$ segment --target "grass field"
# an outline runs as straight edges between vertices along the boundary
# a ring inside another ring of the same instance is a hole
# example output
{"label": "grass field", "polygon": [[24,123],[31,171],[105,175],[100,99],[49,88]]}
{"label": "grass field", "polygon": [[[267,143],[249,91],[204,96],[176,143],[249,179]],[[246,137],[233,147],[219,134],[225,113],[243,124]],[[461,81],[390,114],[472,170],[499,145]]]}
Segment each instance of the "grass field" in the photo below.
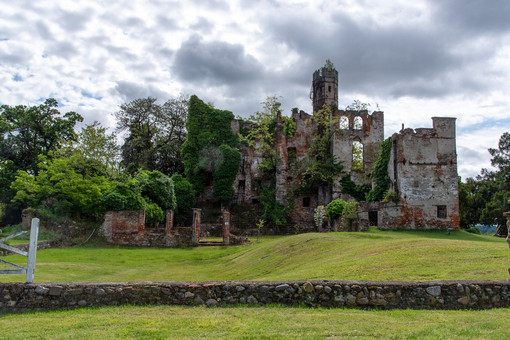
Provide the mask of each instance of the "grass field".
{"label": "grass field", "polygon": [[[151,281],[256,280],[332,279],[345,280],[405,280],[508,279],[507,269],[510,265],[510,252],[504,239],[460,232],[447,235],[443,232],[388,232],[372,229],[366,233],[316,233],[282,237],[264,237],[258,242],[243,246],[170,249],[115,247],[96,244],[82,247],[38,251],[35,281]],[[271,306],[267,307],[238,307],[216,308],[165,306],[124,306],[80,310],[0,315],[0,339],[89,339],[139,338],[146,339],[227,338],[316,339],[331,338],[450,339],[454,338],[501,339],[510,338],[510,330],[504,323],[510,313],[509,309],[481,311],[369,311],[342,309],[318,309]],[[22,275],[1,275],[0,281],[25,281]],[[21,264],[26,258],[8,255],[7,260]]]}
{"label": "grass field", "polygon": [[[43,250],[38,252],[35,280],[64,282],[81,281],[174,281],[271,280],[325,279],[336,280],[408,280],[507,279],[510,265],[510,252],[504,239],[487,236],[470,234],[462,231],[447,235],[443,232],[380,231],[372,228],[368,233],[313,233],[282,237],[267,237],[246,246],[220,247],[205,247],[182,249],[168,249],[98,246],[91,246]],[[23,275],[1,275],[0,281],[23,281]],[[17,255],[6,257],[12,262],[21,264],[27,259]]]}
{"label": "grass field", "polygon": [[330,339],[347,338],[372,339],[376,338],[389,339],[510,339],[510,328],[505,325],[509,309],[501,309],[482,311],[413,311],[409,310],[379,311],[371,311],[336,309],[321,309],[278,307],[241,307],[219,308],[160,306],[137,307],[130,306],[84,309],[70,311],[44,312],[25,314],[0,315],[0,338],[5,339],[257,339]]}

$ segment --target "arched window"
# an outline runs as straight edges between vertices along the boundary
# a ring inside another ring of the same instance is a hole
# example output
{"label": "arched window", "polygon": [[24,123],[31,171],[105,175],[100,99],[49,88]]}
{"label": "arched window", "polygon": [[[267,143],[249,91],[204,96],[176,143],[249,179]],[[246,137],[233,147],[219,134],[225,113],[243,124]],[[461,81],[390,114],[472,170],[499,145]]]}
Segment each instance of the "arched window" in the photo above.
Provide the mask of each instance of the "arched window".
{"label": "arched window", "polygon": [[363,145],[362,143],[358,141],[354,141],[352,145],[352,170],[363,170],[364,167],[363,162]]}
{"label": "arched window", "polygon": [[363,122],[361,117],[358,116],[354,118],[353,128],[357,130],[361,130],[363,125]]}
{"label": "arched window", "polygon": [[340,117],[339,128],[342,129],[349,129],[349,121],[347,117],[346,116],[342,116]]}

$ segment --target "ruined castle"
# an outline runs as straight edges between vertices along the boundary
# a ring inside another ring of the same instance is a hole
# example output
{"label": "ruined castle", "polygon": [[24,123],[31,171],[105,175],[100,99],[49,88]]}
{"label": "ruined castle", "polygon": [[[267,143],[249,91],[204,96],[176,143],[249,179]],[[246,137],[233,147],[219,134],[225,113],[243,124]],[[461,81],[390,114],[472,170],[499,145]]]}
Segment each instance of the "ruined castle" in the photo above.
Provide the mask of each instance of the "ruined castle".
{"label": "ruined castle", "polygon": [[[392,202],[362,202],[358,211],[361,230],[371,225],[384,229],[459,229],[458,183],[455,126],[455,118],[432,117],[432,128],[403,129],[392,135],[390,159],[387,166],[391,185],[390,189],[396,196]],[[384,139],[384,113],[379,111],[370,113],[365,110],[338,110],[338,71],[328,64],[314,72],[312,83],[311,98],[313,102],[313,111],[317,112],[326,104],[330,107],[333,120],[338,124],[333,137],[331,148],[336,159],[342,163],[345,172],[356,185],[371,184],[371,172],[380,153],[381,144]],[[278,119],[276,130],[276,144],[275,151],[281,161],[277,164],[275,173],[276,189],[275,197],[278,202],[283,203],[291,185],[299,185],[300,178],[293,178],[292,168],[296,162],[304,158],[310,148],[312,132],[315,127],[311,119],[311,115],[293,108],[292,118],[296,126],[293,136],[286,136],[283,132],[282,120]],[[234,184],[235,192],[235,203],[257,203],[260,189],[257,185],[256,179],[262,176],[260,165],[263,156],[252,147],[241,146],[242,162]],[[350,195],[343,193],[339,178],[331,188],[318,187],[310,193],[295,197],[295,210],[290,214],[291,222],[300,225],[308,229],[313,229],[313,210],[319,205],[325,205],[337,198],[352,200]],[[232,124],[233,132],[239,132],[239,123],[235,120]]]}
{"label": "ruined castle", "polygon": [[[338,73],[330,63],[313,73],[311,96],[314,114],[326,105],[331,109],[331,120],[335,125],[330,148],[336,160],[341,162],[344,170],[332,186],[316,186],[305,193],[297,193],[293,188],[300,187],[302,179],[294,170],[299,162],[304,159],[311,147],[313,133],[317,128],[310,114],[293,108],[291,118],[295,124],[295,132],[291,135],[285,134],[282,116],[277,117],[274,152],[278,159],[272,180],[275,185],[274,200],[283,205],[289,204],[287,198],[291,194],[293,202],[286,229],[272,230],[280,233],[317,231],[314,221],[314,211],[317,206],[326,205],[337,197],[347,201],[355,199],[343,189],[342,181],[347,178],[352,185],[366,187],[373,185],[372,170],[381,153],[381,145],[384,140],[384,113],[379,111],[370,113],[366,110],[338,110]],[[390,183],[391,200],[376,202],[359,202],[355,228],[342,230],[355,231],[367,230],[369,226],[376,226],[381,229],[459,229],[459,213],[455,118],[432,117],[432,128],[403,129],[391,136],[391,148],[388,162],[384,163]],[[135,211],[107,212],[101,233],[112,243],[145,246],[166,246],[199,245],[201,236],[222,234],[224,245],[241,241],[231,234],[231,230],[238,235],[254,228],[264,211],[260,202],[264,173],[259,165],[263,162],[264,154],[253,146],[240,145],[242,160],[234,182],[234,200],[229,210],[220,208],[220,203],[214,198],[212,181],[199,196],[191,225],[173,226],[173,212],[167,210],[164,227],[154,229],[145,227],[145,210]],[[233,119],[231,126],[234,133],[240,133],[242,122]]]}

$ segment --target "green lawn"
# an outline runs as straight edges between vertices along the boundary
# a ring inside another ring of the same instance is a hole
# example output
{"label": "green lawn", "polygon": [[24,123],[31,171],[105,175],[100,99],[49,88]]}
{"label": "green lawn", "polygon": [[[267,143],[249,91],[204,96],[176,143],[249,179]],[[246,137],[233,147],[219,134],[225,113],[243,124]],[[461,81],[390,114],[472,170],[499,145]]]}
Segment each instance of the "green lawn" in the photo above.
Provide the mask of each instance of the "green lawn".
{"label": "green lawn", "polygon": [[[369,233],[316,233],[282,237],[266,237],[247,246],[174,249],[92,246],[38,251],[35,281],[121,281],[282,280],[305,279],[382,280],[507,279],[510,265],[510,251],[504,239],[456,232],[449,236],[442,232],[394,232],[371,229]],[[168,306],[151,306],[145,307],[124,306],[80,310],[0,315],[0,339],[36,338],[41,339],[89,339],[143,338],[147,339],[226,338],[298,338],[302,339],[327,338],[363,338],[426,339],[449,338],[503,339],[510,338],[510,328],[504,326],[504,321],[510,313],[508,309],[481,311],[367,311],[343,309],[318,309],[268,306],[215,308]],[[24,282],[24,275],[1,275],[0,280]],[[22,264],[27,259],[16,255],[5,259]]]}
{"label": "green lawn", "polygon": [[508,308],[483,311],[413,311],[409,310],[371,311],[340,309],[318,309],[287,307],[240,307],[218,308],[165,306],[152,306],[144,307],[122,306],[93,309],[83,309],[70,311],[40,312],[22,314],[0,315],[0,338],[5,339],[191,339],[223,339],[228,338],[243,339],[299,339],[350,338],[371,339],[375,338],[392,339],[506,339],[510,338],[510,328],[505,325],[509,312]]}
{"label": "green lawn", "polygon": [[[95,246],[43,250],[38,252],[35,281],[164,281],[273,280],[323,279],[338,280],[408,280],[507,279],[510,265],[510,251],[504,239],[467,233],[462,231],[448,235],[444,232],[381,231],[373,229],[366,233],[313,233],[282,237],[267,237],[246,246],[220,247],[204,247],[184,249],[171,249]],[[24,281],[23,275],[1,275],[0,281]],[[21,264],[27,259],[17,255],[5,257],[10,261]]]}

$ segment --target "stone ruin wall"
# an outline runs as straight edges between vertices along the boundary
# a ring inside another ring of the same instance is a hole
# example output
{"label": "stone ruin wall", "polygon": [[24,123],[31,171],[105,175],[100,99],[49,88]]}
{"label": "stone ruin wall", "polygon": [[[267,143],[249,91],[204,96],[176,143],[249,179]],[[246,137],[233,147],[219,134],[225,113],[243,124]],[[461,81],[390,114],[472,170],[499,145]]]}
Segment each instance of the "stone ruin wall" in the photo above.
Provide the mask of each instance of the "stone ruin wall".
{"label": "stone ruin wall", "polygon": [[388,168],[391,184],[391,189],[397,193],[399,198],[398,204],[389,207],[382,213],[380,228],[387,229],[434,229],[459,228],[458,182],[456,144],[455,139],[455,118],[443,118],[433,117],[433,128],[405,129],[392,136],[392,150]]}
{"label": "stone ruin wall", "polygon": [[[370,214],[376,213],[377,226],[384,229],[432,229],[459,228],[458,188],[457,177],[457,161],[455,139],[455,119],[434,117],[433,128],[406,129],[392,136],[393,141],[391,158],[388,168],[393,190],[399,194],[399,203],[381,203],[368,205],[361,202],[360,220],[369,221],[367,207],[371,206]],[[371,183],[370,174],[380,153],[380,146],[384,139],[384,113],[377,110],[370,115],[367,110],[355,111],[338,110],[338,72],[333,68],[322,67],[313,73],[311,98],[313,102],[314,112],[320,110],[325,103],[332,107],[332,115],[340,125],[333,137],[332,146],[333,154],[344,165],[344,170],[355,184],[360,185]],[[285,136],[283,132],[283,120],[279,117],[276,129],[276,151],[282,161],[277,166],[275,174],[276,190],[275,197],[278,202],[283,204],[291,186],[299,185],[301,179],[294,176],[293,163],[303,159],[310,148],[312,135],[315,128],[309,114],[293,108],[292,118],[296,124],[295,136]],[[241,145],[242,162],[234,183],[234,204],[259,204],[260,179],[263,174],[259,166],[264,156],[254,148]],[[332,189],[320,187],[310,194],[294,197],[296,209],[290,213],[291,224],[298,225],[301,231],[314,231],[313,212],[318,205],[326,205],[333,199],[340,198],[347,200],[354,199],[349,195],[341,192],[340,176]],[[353,145],[356,141],[363,145],[363,169],[352,169],[353,159]],[[214,201],[211,184],[201,195],[202,202]],[[249,123],[242,127],[238,121],[234,120],[231,125],[235,134],[242,128],[249,128]],[[341,120],[347,118],[347,126],[342,126]],[[361,118],[361,126],[354,123]],[[234,215],[233,220],[242,220]]]}
{"label": "stone ruin wall", "polygon": [[227,306],[243,304],[256,305],[278,304],[279,305],[336,308],[385,309],[427,309],[448,310],[504,308],[510,307],[510,284],[509,280],[481,281],[440,281],[418,282],[340,281],[329,281],[280,281],[276,282],[252,281],[198,282],[142,282],[120,283],[0,283],[0,313],[8,313],[39,310],[72,309],[77,308],[126,305],[152,305]]}
{"label": "stone ruin wall", "polygon": [[[333,153],[342,163],[345,171],[357,185],[365,184],[370,182],[369,175],[372,170],[380,152],[380,146],[384,139],[384,112],[376,111],[370,114],[366,110],[362,111],[349,111],[337,110],[332,114],[340,121],[341,116],[348,118],[348,129],[343,129],[341,125],[333,137]],[[353,142],[360,142],[363,146],[363,170],[352,170],[353,158]],[[338,180],[333,189],[333,199],[342,198],[341,186]],[[362,119],[362,125],[360,129],[356,129],[354,122],[357,116]]]}
{"label": "stone ruin wall", "polygon": [[157,247],[170,247],[191,246],[193,239],[193,229],[190,227],[179,227],[173,226],[173,212],[170,210],[166,211],[164,228],[146,228],[145,223],[145,209],[133,211],[108,211],[105,215],[104,221],[100,228],[100,232],[106,239],[110,243],[118,245],[124,245],[148,247],[148,246]]}

